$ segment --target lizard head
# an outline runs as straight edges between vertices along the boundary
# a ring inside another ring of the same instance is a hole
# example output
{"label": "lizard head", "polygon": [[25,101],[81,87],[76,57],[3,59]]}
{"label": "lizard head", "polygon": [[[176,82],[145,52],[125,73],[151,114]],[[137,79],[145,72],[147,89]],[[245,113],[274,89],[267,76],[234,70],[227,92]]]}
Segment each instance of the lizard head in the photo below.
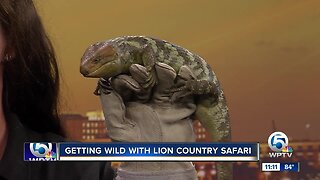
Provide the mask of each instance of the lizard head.
{"label": "lizard head", "polygon": [[86,77],[99,78],[107,78],[115,76],[121,73],[123,68],[122,65],[121,61],[117,52],[117,48],[112,44],[114,43],[107,41],[103,42],[99,42],[92,45],[86,50],[82,58],[81,59],[80,71],[82,75]]}

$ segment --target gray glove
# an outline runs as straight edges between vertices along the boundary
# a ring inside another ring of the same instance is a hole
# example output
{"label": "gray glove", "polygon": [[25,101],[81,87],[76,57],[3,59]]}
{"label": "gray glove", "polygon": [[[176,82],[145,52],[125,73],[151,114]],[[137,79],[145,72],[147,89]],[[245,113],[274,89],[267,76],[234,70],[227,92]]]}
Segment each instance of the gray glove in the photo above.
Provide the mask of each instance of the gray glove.
{"label": "gray glove", "polygon": [[[195,112],[196,106],[191,95],[179,98],[179,101],[172,103],[171,98],[176,93],[167,93],[167,90],[174,86],[175,82],[181,79],[170,66],[162,63],[156,63],[155,67],[158,79],[157,84],[154,88],[152,95],[150,90],[145,90],[139,85],[143,80],[148,78],[147,72],[144,66],[133,64],[130,70],[132,77],[127,75],[121,75],[108,81],[100,80],[100,85],[102,94],[100,96],[106,120],[109,135],[112,139],[117,141],[140,142],[191,142],[195,141],[192,125],[192,121],[189,117]],[[145,102],[145,97],[151,97],[150,102]],[[180,72],[185,71],[186,67],[182,67]]]}
{"label": "gray glove", "polygon": [[[181,79],[171,67],[162,63],[156,63],[155,68],[157,76],[157,85],[153,88],[144,89],[139,85],[148,79],[148,74],[146,68],[140,65],[135,64],[130,67],[131,76],[125,75],[121,75],[107,81],[100,79],[100,95],[109,135],[114,141],[139,142],[194,142],[195,138],[192,125],[192,120],[190,117],[195,111],[196,107],[192,96],[184,96],[177,98],[179,100],[173,103],[171,100],[175,93],[169,93],[168,90],[174,86],[175,82]],[[145,173],[147,179],[154,178],[147,174],[161,173],[164,179],[171,179],[167,175],[173,175],[172,179],[196,179],[196,173],[191,162],[126,162],[121,164],[119,171],[119,176],[125,176],[129,179],[135,179],[131,175],[129,178],[127,172],[139,172],[141,180],[141,174]],[[184,66],[179,72],[186,70]]]}
{"label": "gray glove", "polygon": [[[142,142],[192,142],[195,140],[192,127],[191,117],[195,111],[196,107],[193,100],[193,96],[187,91],[171,91],[171,90],[184,85],[189,81],[195,79],[194,75],[187,66],[182,66],[177,74],[170,66],[162,63],[156,63],[155,66],[157,77],[157,84],[154,88],[150,87],[145,89],[139,84],[144,84],[149,80],[149,75],[145,67],[135,64],[130,67],[131,76],[125,75],[121,75],[114,78],[109,81],[100,80],[97,92],[101,94],[101,100],[110,137],[117,141]],[[187,162],[127,162],[122,164],[119,169],[117,179],[153,179],[155,174],[163,179],[196,179],[196,173],[192,164]],[[227,173],[232,173],[232,163],[216,163],[218,170],[218,179],[232,179],[232,175]]]}

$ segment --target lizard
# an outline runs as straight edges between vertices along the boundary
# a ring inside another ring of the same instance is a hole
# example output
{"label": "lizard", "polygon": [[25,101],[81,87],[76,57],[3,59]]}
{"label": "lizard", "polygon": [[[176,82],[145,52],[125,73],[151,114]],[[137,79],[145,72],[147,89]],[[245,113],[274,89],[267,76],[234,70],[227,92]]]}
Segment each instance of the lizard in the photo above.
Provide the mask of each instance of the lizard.
{"label": "lizard", "polygon": [[[206,61],[198,55],[180,46],[171,43],[167,41],[145,36],[123,36],[112,39],[95,43],[88,47],[81,59],[80,70],[81,74],[85,77],[98,78],[102,78],[107,79],[122,74],[130,74],[132,65],[138,64],[146,68],[149,73],[146,81],[142,83],[142,87],[146,89],[155,86],[157,82],[154,71],[154,66],[156,62],[167,64],[175,70],[178,75],[180,68],[186,65],[192,72],[192,78],[185,83],[178,85],[170,90],[170,92],[180,92],[181,97],[191,93],[197,95],[196,104],[197,106],[195,115],[209,133],[211,138],[214,142],[227,142],[231,140],[231,132],[229,114],[225,96],[218,80],[214,72]],[[217,163],[218,175],[218,179],[232,179],[232,164],[228,163]]]}

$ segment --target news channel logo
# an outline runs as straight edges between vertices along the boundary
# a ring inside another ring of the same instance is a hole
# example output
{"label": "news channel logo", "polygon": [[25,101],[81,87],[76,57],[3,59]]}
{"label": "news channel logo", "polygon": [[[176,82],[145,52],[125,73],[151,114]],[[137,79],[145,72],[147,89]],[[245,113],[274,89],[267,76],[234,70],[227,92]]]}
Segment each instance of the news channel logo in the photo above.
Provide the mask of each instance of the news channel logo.
{"label": "news channel logo", "polygon": [[25,161],[56,161],[57,159],[57,148],[56,143],[25,143],[24,151]]}
{"label": "news channel logo", "polygon": [[285,133],[281,132],[275,132],[271,134],[268,139],[268,144],[270,148],[274,153],[269,153],[270,157],[291,157],[292,155],[293,150],[292,147],[289,146],[289,143],[288,138]]}

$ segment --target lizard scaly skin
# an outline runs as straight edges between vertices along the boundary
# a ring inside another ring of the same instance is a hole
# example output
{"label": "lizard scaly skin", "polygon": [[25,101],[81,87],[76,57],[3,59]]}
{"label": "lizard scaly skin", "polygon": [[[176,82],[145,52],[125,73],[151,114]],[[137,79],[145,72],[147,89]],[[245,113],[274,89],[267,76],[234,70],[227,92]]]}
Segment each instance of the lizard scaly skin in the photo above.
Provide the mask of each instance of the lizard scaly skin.
{"label": "lizard scaly skin", "polygon": [[[144,36],[125,36],[93,44],[89,47],[84,54],[81,61],[80,71],[85,77],[102,78],[108,78],[116,76],[120,74],[129,74],[131,64],[139,64],[144,66],[150,74],[148,79],[143,86],[143,88],[149,88],[156,84],[156,78],[153,71],[155,62],[159,62],[164,63],[170,66],[178,73],[182,66],[188,66],[194,75],[194,79],[187,82],[184,86],[176,88],[171,91],[187,91],[197,95],[197,103],[196,116],[207,130],[214,142],[226,142],[231,140],[231,132],[228,109],[224,95],[216,76],[211,68],[204,59],[182,47],[173,44],[166,41]],[[218,180],[227,179],[232,179],[232,163],[217,163]]]}

